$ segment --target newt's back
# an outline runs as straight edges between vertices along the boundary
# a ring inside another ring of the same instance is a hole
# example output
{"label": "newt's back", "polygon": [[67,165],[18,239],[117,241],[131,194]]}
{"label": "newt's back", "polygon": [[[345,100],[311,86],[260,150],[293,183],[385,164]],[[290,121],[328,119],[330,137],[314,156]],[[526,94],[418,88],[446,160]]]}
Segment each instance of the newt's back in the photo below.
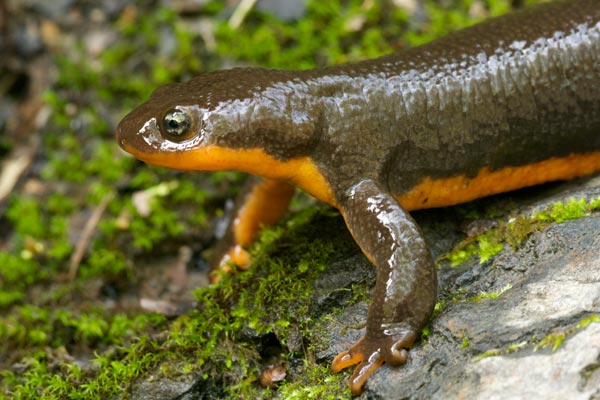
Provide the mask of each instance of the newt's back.
{"label": "newt's back", "polygon": [[[408,209],[443,206],[551,180],[572,178],[600,169],[600,3],[595,0],[550,3],[532,13],[517,13],[485,23],[414,49],[352,66],[333,69],[330,77],[314,79],[342,85],[347,78],[360,90],[354,91],[347,83],[341,95],[323,98],[329,114],[326,152],[315,156],[325,173],[338,174],[333,180],[350,180],[357,175],[377,174],[374,178],[384,182]],[[348,161],[347,165],[330,166],[332,153],[335,158]]]}

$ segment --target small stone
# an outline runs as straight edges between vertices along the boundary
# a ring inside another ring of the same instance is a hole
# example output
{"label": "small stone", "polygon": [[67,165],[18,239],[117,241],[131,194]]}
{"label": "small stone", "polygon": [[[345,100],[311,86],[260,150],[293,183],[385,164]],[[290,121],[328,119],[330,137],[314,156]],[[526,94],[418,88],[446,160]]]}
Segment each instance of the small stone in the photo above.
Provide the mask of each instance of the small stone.
{"label": "small stone", "polygon": [[292,21],[300,18],[304,15],[306,8],[307,0],[259,0],[257,6],[256,6],[258,10],[268,12],[274,15],[278,18],[285,21]]}
{"label": "small stone", "polygon": [[259,380],[262,387],[274,388],[278,384],[285,379],[287,373],[285,368],[281,364],[276,366],[269,366],[262,370]]}

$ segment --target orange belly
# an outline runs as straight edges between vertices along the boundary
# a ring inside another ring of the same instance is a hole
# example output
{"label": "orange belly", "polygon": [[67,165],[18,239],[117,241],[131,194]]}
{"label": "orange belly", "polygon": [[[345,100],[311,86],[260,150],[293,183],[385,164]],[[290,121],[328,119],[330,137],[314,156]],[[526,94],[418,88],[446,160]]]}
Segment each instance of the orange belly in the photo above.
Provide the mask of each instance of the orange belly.
{"label": "orange belly", "polygon": [[600,151],[581,154],[572,154],[566,157],[558,158],[553,158],[535,163],[516,167],[508,167],[493,171],[484,166],[474,178],[469,178],[465,175],[460,175],[447,178],[433,179],[428,176],[406,194],[395,196],[405,209],[410,210],[448,206],[487,196],[555,180],[565,180],[590,174],[600,169]]}

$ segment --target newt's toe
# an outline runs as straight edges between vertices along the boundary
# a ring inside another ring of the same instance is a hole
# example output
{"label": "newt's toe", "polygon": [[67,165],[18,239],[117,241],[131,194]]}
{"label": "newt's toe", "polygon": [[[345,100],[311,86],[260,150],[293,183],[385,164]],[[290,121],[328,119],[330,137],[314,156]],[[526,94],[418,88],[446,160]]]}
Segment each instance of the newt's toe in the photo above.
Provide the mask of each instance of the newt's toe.
{"label": "newt's toe", "polygon": [[408,355],[407,349],[411,347],[416,338],[416,333],[411,330],[407,330],[400,333],[380,338],[372,338],[367,335],[362,338],[348,350],[340,353],[334,359],[332,363],[332,367],[334,371],[338,372],[350,366],[358,364],[349,380],[349,386],[353,395],[359,395],[368,377],[379,367],[385,363],[395,366],[403,364],[407,361]]}
{"label": "newt's toe", "polygon": [[236,267],[240,269],[245,270],[249,268],[251,260],[250,253],[240,245],[235,245],[230,248],[213,268],[210,278],[212,283],[215,283],[219,281],[222,273],[230,273]]}
{"label": "newt's toe", "polygon": [[363,361],[364,357],[362,353],[359,348],[360,343],[364,340],[364,336],[350,349],[342,352],[337,355],[334,359],[332,363],[332,367],[335,372],[338,372],[348,367],[359,363]]}
{"label": "newt's toe", "polygon": [[250,262],[251,260],[249,252],[239,245],[235,245],[227,252],[221,261],[220,265],[222,266],[227,264],[230,262],[236,265],[239,269],[245,270],[249,268]]}

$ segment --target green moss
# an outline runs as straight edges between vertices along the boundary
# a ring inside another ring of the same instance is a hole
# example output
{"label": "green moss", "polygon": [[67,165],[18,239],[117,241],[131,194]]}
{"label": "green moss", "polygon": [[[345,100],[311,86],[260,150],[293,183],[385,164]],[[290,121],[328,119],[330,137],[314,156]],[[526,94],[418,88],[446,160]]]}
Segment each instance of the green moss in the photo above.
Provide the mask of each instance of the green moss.
{"label": "green moss", "polygon": [[466,336],[464,336],[461,344],[461,348],[465,349],[469,347],[470,346],[470,342],[468,337]]}
{"label": "green moss", "polygon": [[502,295],[504,293],[512,288],[512,284],[507,284],[507,285],[500,289],[501,290],[495,291],[481,292],[475,296],[469,299],[470,301],[475,302],[485,299],[496,299]]}
{"label": "green moss", "polygon": [[[138,211],[140,205],[129,204],[125,205],[132,217],[128,229],[132,237],[132,243],[135,248],[143,250],[151,250],[159,243],[178,236],[192,229],[206,227],[207,221],[204,206],[207,195],[201,190],[195,189],[192,182],[171,180],[171,181],[159,183],[140,192],[139,200],[150,208],[142,216]],[[105,226],[107,230],[112,226]],[[189,212],[182,212],[189,209]]]}
{"label": "green moss", "polygon": [[290,399],[331,399],[350,398],[350,392],[344,374],[332,374],[331,369],[329,365],[319,365],[306,361],[303,367],[304,374],[295,382],[284,382],[278,389],[278,393],[281,398]]}
{"label": "green moss", "polygon": [[112,250],[102,248],[92,252],[80,268],[80,273],[82,278],[102,277],[110,281],[124,277],[127,278],[131,272],[127,265],[125,257],[120,251]]}
{"label": "green moss", "polygon": [[495,236],[493,231],[489,231],[482,235],[478,236],[477,240],[478,246],[479,251],[480,263],[484,263],[492,257],[500,252],[503,248],[503,244],[500,242],[501,238],[496,235]]}
{"label": "green moss", "polygon": [[[151,366],[156,364],[161,357],[161,353],[157,351],[159,343],[138,335],[151,329],[162,328],[165,318],[146,315],[130,318],[118,313],[114,318],[105,312],[74,315],[66,311],[54,311],[50,313],[41,308],[21,307],[19,311],[20,321],[3,318],[0,322],[0,332],[5,342],[19,347],[36,349],[22,359],[27,371],[21,375],[12,373],[4,375],[1,387],[15,398],[45,398],[53,399],[76,398],[86,399],[95,398],[104,398],[122,392],[123,387],[134,380]],[[65,357],[65,347],[91,342],[115,345],[130,342],[127,347],[119,347],[117,351],[109,351],[95,357],[89,366],[73,364],[70,357]],[[132,337],[139,337],[138,342],[132,342]]]}
{"label": "green moss", "polygon": [[23,290],[38,280],[42,279],[47,275],[40,271],[39,272],[40,266],[32,260],[3,252],[0,252],[0,280],[2,289],[7,290]]}
{"label": "green moss", "polygon": [[473,238],[468,238],[457,246],[449,253],[440,257],[437,261],[447,259],[453,267],[468,261],[472,256],[479,256],[480,263],[484,263],[500,252],[503,248],[503,243],[504,237],[500,234],[503,233],[496,228],[491,228],[490,230]]}
{"label": "green moss", "polygon": [[[182,370],[196,373],[201,372],[206,379],[224,376],[228,377],[224,390],[231,397],[245,396],[258,390],[256,380],[260,372],[262,359],[252,338],[267,334],[274,334],[283,347],[287,344],[290,332],[297,331],[306,336],[311,334],[310,296],[312,283],[326,268],[336,248],[332,242],[315,243],[306,239],[316,236],[319,228],[311,223],[316,219],[333,219],[328,210],[312,209],[302,211],[286,222],[285,226],[264,232],[252,251],[255,256],[253,270],[244,273],[223,276],[219,284],[195,291],[200,305],[198,310],[178,318],[171,323],[165,341],[151,341],[153,353],[139,359],[131,359],[133,353],[120,349],[116,354],[107,353],[99,354],[94,362],[100,366],[98,375],[88,376],[84,391],[87,395],[107,396],[122,393],[123,387],[107,380],[111,377],[119,382],[129,382],[133,377],[148,371],[149,367],[159,367],[158,371],[165,376],[177,375]],[[73,340],[91,342],[116,337],[131,330],[138,331],[139,327],[133,326],[121,317],[115,317],[108,326],[93,314],[83,314],[74,319],[68,314],[61,314],[54,317],[60,329],[69,331]],[[291,395],[308,381],[305,392],[314,394],[339,393],[346,385],[336,385],[340,377],[330,378],[330,368],[312,364],[303,371],[301,383],[296,380],[286,389]],[[279,253],[283,243],[291,248],[283,254]],[[324,375],[313,373],[316,367],[328,372]],[[46,316],[42,320],[46,321],[54,318]],[[61,383],[68,379],[63,375]]]}
{"label": "green moss", "polygon": [[476,362],[486,358],[495,356],[506,355],[513,353],[526,347],[531,341],[523,341],[515,343],[509,345],[503,349],[491,349],[484,352],[474,357],[471,361]]}
{"label": "green moss", "polygon": [[581,321],[576,325],[570,328],[565,329],[560,331],[551,333],[546,336],[539,341],[534,348],[534,352],[539,349],[550,348],[553,352],[557,350],[563,343],[565,339],[574,334],[578,331],[586,327],[592,323],[600,323],[600,314],[592,314],[581,319]]}
{"label": "green moss", "polygon": [[535,346],[534,350],[539,350],[537,349],[551,347],[552,351],[556,351],[560,347],[563,342],[565,338],[565,333],[558,333],[556,334],[550,334],[545,337]]}
{"label": "green moss", "polygon": [[277,68],[302,69],[372,58],[405,47],[419,45],[466,26],[474,24],[488,16],[501,14],[510,10],[511,2],[507,0],[489,0],[484,3],[490,9],[480,8],[483,12],[477,16],[471,15],[470,10],[477,1],[467,0],[454,7],[440,6],[438,1],[427,1],[425,5],[428,18],[427,22],[417,26],[406,11],[399,8],[389,7],[383,2],[367,2],[356,0],[344,2],[338,0],[325,2],[315,1],[308,2],[305,17],[293,24],[285,23],[269,14],[253,11],[241,27],[233,29],[225,21],[217,27],[217,52],[227,58],[231,57],[253,63]]}
{"label": "green moss", "polygon": [[556,332],[551,333],[541,339],[537,339],[535,336],[530,338],[529,340],[513,343],[502,349],[490,349],[478,355],[471,360],[476,362],[489,357],[504,355],[510,354],[521,350],[533,345],[533,351],[536,351],[540,349],[549,348],[554,352],[560,347],[569,336],[586,327],[591,323],[600,323],[600,315],[596,314],[592,314],[581,319],[579,323],[569,328]]}
{"label": "green moss", "polygon": [[600,209],[600,197],[597,198],[592,200],[591,200],[588,205],[590,211],[596,211]]}
{"label": "green moss", "polygon": [[[437,261],[448,260],[453,267],[459,265],[477,255],[481,263],[486,262],[501,251],[506,243],[515,248],[534,232],[543,230],[553,223],[562,223],[566,221],[581,218],[600,208],[600,199],[576,199],[572,198],[566,203],[558,202],[548,206],[543,210],[537,212],[530,217],[520,215],[508,221],[500,221],[485,232],[474,237],[468,238],[456,246],[449,254],[441,256]],[[471,217],[478,218],[475,214],[470,213]]]}
{"label": "green moss", "polygon": [[504,236],[507,243],[514,249],[526,239],[533,232],[544,229],[544,225],[526,216],[520,215],[509,221],[504,230]]}
{"label": "green moss", "polygon": [[543,211],[536,213],[533,217],[535,220],[549,222],[555,222],[560,223],[566,221],[580,218],[586,215],[592,207],[593,203],[592,201],[588,202],[585,198],[578,199],[572,198],[567,203],[559,202],[552,205]]}
{"label": "green moss", "polygon": [[581,319],[576,328],[581,329],[586,327],[590,324],[593,323],[600,323],[600,314],[593,314],[588,316]]}
{"label": "green moss", "polygon": [[581,199],[572,198],[566,203],[558,202],[549,206],[545,209],[534,214],[532,218],[533,222],[550,223],[561,223],[570,220],[578,219],[588,215],[597,208],[600,201],[600,199],[591,199],[579,198]]}
{"label": "green moss", "polygon": [[45,234],[45,222],[42,217],[41,206],[37,200],[29,197],[14,197],[11,202],[7,211],[6,214],[13,224],[14,230],[22,240],[26,237],[39,238],[43,237]]}
{"label": "green moss", "polygon": [[472,243],[461,245],[456,247],[448,254],[441,257],[437,260],[438,262],[444,259],[448,259],[452,266],[456,266],[461,264],[469,260],[473,255],[477,254],[477,247]]}

